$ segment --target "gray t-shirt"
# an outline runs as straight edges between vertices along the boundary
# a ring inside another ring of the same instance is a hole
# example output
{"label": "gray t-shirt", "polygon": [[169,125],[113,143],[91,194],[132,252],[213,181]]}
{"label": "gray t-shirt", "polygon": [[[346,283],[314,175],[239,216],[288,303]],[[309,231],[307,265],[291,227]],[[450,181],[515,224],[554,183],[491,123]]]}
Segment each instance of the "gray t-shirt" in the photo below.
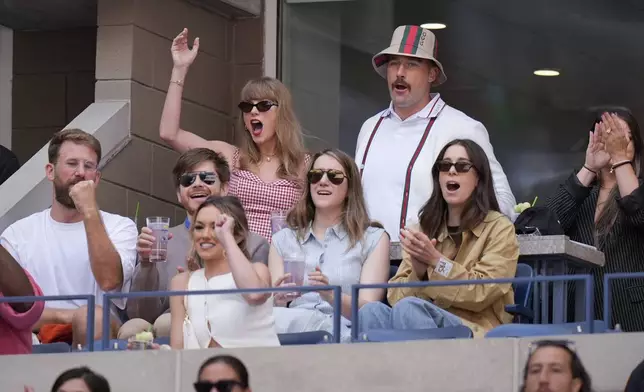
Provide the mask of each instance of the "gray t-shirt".
{"label": "gray t-shirt", "polygon": [[[177,273],[177,267],[187,268],[187,259],[191,246],[192,241],[187,227],[183,223],[168,230],[174,237],[168,241],[167,252],[167,261],[155,263],[137,263],[134,273],[130,292],[150,291],[164,291],[169,290],[170,281]],[[127,314],[130,319],[141,318],[152,323],[162,314],[169,311],[169,297],[152,297],[148,298],[134,298],[127,301]],[[254,233],[249,233],[247,240],[247,250],[250,256],[250,261],[268,264],[268,256],[270,248],[268,241],[264,238]]]}

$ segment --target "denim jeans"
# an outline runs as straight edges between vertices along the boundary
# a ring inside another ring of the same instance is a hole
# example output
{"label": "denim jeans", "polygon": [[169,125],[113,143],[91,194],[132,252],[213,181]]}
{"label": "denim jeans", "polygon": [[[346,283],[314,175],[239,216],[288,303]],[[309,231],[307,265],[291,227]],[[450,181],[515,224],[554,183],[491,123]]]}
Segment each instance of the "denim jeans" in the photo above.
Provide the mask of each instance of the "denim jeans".
{"label": "denim jeans", "polygon": [[395,329],[399,330],[410,329],[427,329],[463,325],[461,319],[457,316],[435,305],[431,302],[415,297],[407,297],[397,302],[392,308],[380,302],[371,302],[360,308],[358,317],[359,331],[364,332],[374,329]]}

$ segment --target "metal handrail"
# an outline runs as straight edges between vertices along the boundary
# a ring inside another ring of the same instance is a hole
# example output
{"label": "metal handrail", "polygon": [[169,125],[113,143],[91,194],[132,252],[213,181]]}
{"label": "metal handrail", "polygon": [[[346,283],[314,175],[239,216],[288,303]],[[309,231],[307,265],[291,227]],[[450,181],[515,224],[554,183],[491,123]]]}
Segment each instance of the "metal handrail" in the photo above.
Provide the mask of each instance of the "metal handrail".
{"label": "metal handrail", "polygon": [[358,337],[358,293],[360,289],[379,289],[402,288],[416,288],[433,287],[492,284],[506,284],[536,282],[582,281],[585,281],[586,293],[586,314],[589,333],[593,333],[593,311],[594,289],[592,275],[574,275],[540,276],[512,278],[494,279],[468,280],[423,281],[419,281],[400,283],[370,284],[358,284],[352,285],[351,294],[351,308],[352,312],[351,321],[351,335],[354,342]]}
{"label": "metal handrail", "polygon": [[103,350],[108,346],[109,338],[109,304],[111,299],[122,298],[170,297],[175,296],[206,295],[241,294],[287,292],[312,292],[316,291],[333,290],[334,298],[333,338],[336,343],[340,343],[341,299],[341,286],[326,285],[328,286],[297,286],[243,289],[211,290],[160,291],[148,292],[112,293],[105,293],[103,299],[103,307],[102,344]]}

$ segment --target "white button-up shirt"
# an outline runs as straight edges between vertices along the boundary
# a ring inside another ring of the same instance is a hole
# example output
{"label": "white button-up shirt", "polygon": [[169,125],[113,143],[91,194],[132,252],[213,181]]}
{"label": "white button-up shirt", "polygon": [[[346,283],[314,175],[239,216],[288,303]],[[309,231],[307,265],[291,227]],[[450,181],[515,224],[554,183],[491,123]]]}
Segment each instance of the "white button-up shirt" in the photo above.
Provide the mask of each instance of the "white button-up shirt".
{"label": "white button-up shirt", "polygon": [[[358,137],[355,158],[356,163],[363,169],[362,180],[366,202],[371,218],[382,223],[393,241],[398,241],[399,235],[407,169],[431,118],[436,117],[435,122],[416,160],[412,170],[406,219],[406,224],[417,223],[419,211],[432,194],[433,186],[431,170],[442,148],[451,141],[457,139],[470,139],[480,145],[485,152],[490,162],[495,192],[502,212],[511,219],[516,201],[502,167],[496,158],[486,129],[483,124],[444,103],[439,94],[432,94],[432,100],[423,109],[403,121],[394,111],[392,106],[365,121]],[[382,121],[371,144],[363,168],[361,165],[369,139],[378,121],[382,117]]]}

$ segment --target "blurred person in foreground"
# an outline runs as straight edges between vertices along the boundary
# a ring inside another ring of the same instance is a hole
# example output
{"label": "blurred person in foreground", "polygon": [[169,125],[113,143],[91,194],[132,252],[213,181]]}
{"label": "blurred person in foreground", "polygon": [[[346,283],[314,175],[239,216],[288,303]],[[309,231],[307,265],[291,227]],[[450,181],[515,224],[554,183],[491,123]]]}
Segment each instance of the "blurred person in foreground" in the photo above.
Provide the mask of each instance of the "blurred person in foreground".
{"label": "blurred person in foreground", "polygon": [[572,342],[551,340],[543,340],[531,344],[531,352],[526,362],[523,374],[523,384],[519,392],[592,392],[591,379],[576,352],[571,347]]}

